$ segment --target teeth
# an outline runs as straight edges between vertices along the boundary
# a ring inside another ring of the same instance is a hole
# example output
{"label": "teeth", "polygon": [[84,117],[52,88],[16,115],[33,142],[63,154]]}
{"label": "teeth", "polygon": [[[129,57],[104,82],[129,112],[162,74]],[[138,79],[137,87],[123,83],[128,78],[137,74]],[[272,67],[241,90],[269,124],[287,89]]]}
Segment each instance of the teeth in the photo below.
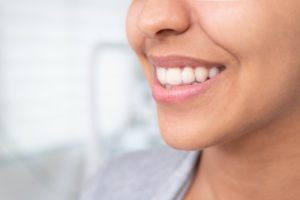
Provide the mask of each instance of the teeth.
{"label": "teeth", "polygon": [[214,77],[220,73],[220,71],[218,67],[214,67],[210,69],[208,75],[209,78],[213,78]]}
{"label": "teeth", "polygon": [[157,77],[160,83],[162,84],[166,84],[166,69],[161,67],[157,67],[156,69]]}
{"label": "teeth", "polygon": [[201,83],[207,80],[208,74],[208,69],[204,67],[196,67],[195,72],[195,74],[197,82],[200,82]]}
{"label": "teeth", "polygon": [[195,73],[193,68],[189,67],[185,67],[182,71],[181,78],[182,78],[182,82],[186,84],[193,83],[195,80]]}
{"label": "teeth", "polygon": [[165,84],[165,88],[168,89],[172,89],[172,85],[167,84],[166,86]]}
{"label": "teeth", "polygon": [[179,68],[171,68],[166,70],[166,84],[173,85],[178,85],[182,83],[181,73],[181,69]]}
{"label": "teeth", "polygon": [[182,84],[195,84],[205,82],[205,81],[214,77],[219,74],[222,70],[218,67],[216,66],[209,69],[205,67],[200,66],[193,68],[189,66],[187,66],[183,68],[172,68],[156,67],[156,74],[158,81],[168,89],[170,89],[174,86]]}

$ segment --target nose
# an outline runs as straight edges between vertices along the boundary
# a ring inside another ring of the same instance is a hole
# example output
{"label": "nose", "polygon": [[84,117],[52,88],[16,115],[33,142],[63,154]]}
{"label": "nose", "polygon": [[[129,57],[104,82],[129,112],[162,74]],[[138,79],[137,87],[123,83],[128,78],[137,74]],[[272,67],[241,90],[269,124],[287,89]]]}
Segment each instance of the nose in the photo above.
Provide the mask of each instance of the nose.
{"label": "nose", "polygon": [[181,34],[189,29],[190,25],[189,13],[183,0],[146,0],[137,22],[137,27],[146,37],[151,38],[156,38],[164,33]]}

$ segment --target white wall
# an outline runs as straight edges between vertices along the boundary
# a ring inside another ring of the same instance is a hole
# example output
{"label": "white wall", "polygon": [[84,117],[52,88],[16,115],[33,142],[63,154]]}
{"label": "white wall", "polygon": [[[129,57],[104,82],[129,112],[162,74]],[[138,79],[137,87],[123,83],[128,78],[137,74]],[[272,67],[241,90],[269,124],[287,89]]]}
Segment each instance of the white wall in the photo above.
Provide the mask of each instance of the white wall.
{"label": "white wall", "polygon": [[11,0],[0,0],[0,185],[0,199],[16,200],[20,199],[41,200],[73,200],[80,190],[83,176],[88,177],[97,169],[100,161],[108,157],[133,150],[151,147],[160,145],[162,141],[158,139],[158,130],[155,110],[148,86],[136,59],[126,43],[125,24],[126,13],[130,0]]}
{"label": "white wall", "polygon": [[0,7],[0,121],[1,130],[0,137],[5,138],[10,142],[9,148],[16,148],[21,151],[30,152],[62,144],[76,142],[91,132],[90,78],[90,65],[91,55],[96,45],[103,42],[126,42],[124,24],[126,11],[129,1],[75,0],[30,0],[25,1],[17,0],[0,0]]}

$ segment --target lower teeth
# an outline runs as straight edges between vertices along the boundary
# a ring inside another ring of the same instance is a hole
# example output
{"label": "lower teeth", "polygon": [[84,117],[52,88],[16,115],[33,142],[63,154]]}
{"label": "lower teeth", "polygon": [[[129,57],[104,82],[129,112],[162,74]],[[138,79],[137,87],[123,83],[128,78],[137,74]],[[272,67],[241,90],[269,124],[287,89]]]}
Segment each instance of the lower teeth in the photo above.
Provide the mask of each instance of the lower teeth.
{"label": "lower teeth", "polygon": [[169,84],[165,85],[165,88],[168,89],[172,89],[173,86],[171,85],[167,85]]}
{"label": "lower teeth", "polygon": [[[171,85],[167,84],[163,86],[165,87],[163,88],[167,89],[171,89],[175,86],[183,86],[181,85]],[[200,84],[202,83],[194,82],[190,84],[183,84],[186,85],[193,85]]]}

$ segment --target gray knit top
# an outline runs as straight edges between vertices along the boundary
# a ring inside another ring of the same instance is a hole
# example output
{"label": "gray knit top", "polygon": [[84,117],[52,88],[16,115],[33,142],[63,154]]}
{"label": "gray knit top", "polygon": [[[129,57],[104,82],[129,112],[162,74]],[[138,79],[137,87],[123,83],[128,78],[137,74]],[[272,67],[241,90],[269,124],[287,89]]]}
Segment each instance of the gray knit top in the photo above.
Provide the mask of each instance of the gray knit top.
{"label": "gray knit top", "polygon": [[182,151],[173,149],[169,147],[162,147],[150,150],[131,153],[114,159],[108,162],[86,185],[83,190],[79,200],[182,200],[195,172],[195,167],[200,155],[200,151]]}

